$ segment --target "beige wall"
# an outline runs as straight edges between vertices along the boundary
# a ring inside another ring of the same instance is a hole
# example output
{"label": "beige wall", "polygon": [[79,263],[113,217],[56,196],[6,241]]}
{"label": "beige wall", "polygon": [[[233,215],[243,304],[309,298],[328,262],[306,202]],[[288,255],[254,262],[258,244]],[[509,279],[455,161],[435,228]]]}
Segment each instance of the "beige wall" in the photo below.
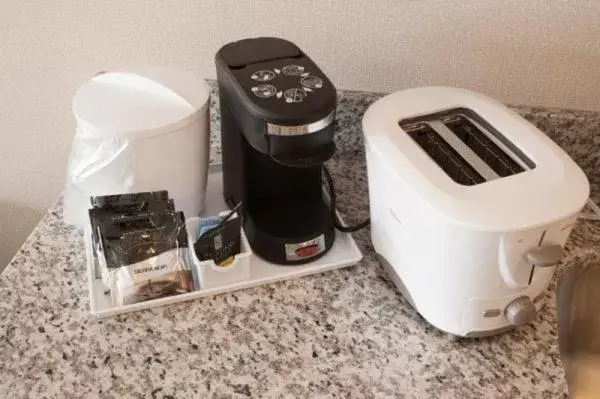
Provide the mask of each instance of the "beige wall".
{"label": "beige wall", "polygon": [[339,88],[389,91],[412,86],[438,84],[462,86],[482,91],[505,101],[600,110],[600,1],[578,1],[517,0],[493,1],[480,0],[297,1],[213,1],[191,0],[172,1],[122,0],[1,0],[0,5],[0,177],[0,267],[7,262],[47,207],[56,199],[62,188],[64,168],[74,127],[70,110],[70,99],[76,88],[98,70],[137,64],[165,64],[196,69],[208,77],[214,77],[213,56],[220,45],[239,38],[261,35],[281,36],[295,41],[320,64]]}

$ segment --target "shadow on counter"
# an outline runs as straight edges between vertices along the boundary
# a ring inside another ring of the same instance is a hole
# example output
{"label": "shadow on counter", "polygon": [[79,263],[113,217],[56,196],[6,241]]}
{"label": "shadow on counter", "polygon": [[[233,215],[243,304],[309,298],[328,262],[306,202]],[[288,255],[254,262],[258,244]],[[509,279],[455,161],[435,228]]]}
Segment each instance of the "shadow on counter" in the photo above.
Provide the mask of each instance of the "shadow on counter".
{"label": "shadow on counter", "polygon": [[44,210],[35,209],[23,204],[0,201],[0,274],[4,270],[7,265],[44,214]]}

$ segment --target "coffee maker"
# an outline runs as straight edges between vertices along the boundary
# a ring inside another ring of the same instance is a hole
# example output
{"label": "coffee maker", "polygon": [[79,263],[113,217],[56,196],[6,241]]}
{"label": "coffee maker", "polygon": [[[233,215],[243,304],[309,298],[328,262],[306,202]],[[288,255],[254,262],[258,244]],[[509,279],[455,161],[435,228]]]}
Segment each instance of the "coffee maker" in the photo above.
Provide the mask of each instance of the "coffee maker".
{"label": "coffee maker", "polygon": [[270,262],[282,265],[302,264],[322,256],[332,247],[335,238],[334,215],[323,195],[322,164],[331,157],[335,150],[333,136],[336,102],[336,91],[332,83],[309,57],[293,43],[277,38],[262,37],[235,41],[224,46],[215,54],[220,101],[223,176],[223,194],[229,208],[242,202],[243,227],[251,247],[257,255]]}

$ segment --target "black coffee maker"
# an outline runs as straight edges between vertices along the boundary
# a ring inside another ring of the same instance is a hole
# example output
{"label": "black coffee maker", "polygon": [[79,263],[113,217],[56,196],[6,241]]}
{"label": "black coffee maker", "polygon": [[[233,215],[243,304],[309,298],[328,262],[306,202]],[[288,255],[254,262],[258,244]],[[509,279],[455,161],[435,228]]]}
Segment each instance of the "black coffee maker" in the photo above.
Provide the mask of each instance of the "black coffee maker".
{"label": "black coffee maker", "polygon": [[336,90],[330,81],[310,58],[291,42],[276,38],[253,38],[230,43],[222,47],[216,55],[217,76],[220,95],[221,129],[224,197],[230,208],[243,201],[243,226],[252,249],[259,256],[272,263],[287,265],[306,263],[323,255],[332,247],[335,237],[333,214],[323,196],[322,164],[334,154],[333,132],[336,104]]}

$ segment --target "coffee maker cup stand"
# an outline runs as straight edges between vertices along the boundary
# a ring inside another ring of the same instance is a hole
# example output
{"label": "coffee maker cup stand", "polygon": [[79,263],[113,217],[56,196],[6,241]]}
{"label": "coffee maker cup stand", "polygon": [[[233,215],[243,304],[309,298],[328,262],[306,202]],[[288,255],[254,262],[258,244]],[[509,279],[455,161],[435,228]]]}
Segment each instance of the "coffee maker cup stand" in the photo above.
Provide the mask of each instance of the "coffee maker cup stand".
{"label": "coffee maker cup stand", "polygon": [[[351,235],[337,230],[333,247],[323,256],[303,265],[291,267],[272,264],[262,259],[253,253],[242,229],[242,246],[241,251],[230,265],[223,267],[215,265],[213,261],[198,261],[190,250],[190,261],[194,275],[195,291],[188,293],[121,306],[113,306],[110,295],[105,293],[105,288],[100,278],[96,278],[90,227],[85,226],[85,240],[90,308],[92,314],[99,317],[106,317],[129,312],[147,309],[219,294],[302,277],[354,265],[362,259],[362,255]],[[222,195],[222,172],[220,163],[209,166],[204,215],[215,215],[228,209]],[[194,231],[199,218],[188,218],[187,223],[188,236]]]}

